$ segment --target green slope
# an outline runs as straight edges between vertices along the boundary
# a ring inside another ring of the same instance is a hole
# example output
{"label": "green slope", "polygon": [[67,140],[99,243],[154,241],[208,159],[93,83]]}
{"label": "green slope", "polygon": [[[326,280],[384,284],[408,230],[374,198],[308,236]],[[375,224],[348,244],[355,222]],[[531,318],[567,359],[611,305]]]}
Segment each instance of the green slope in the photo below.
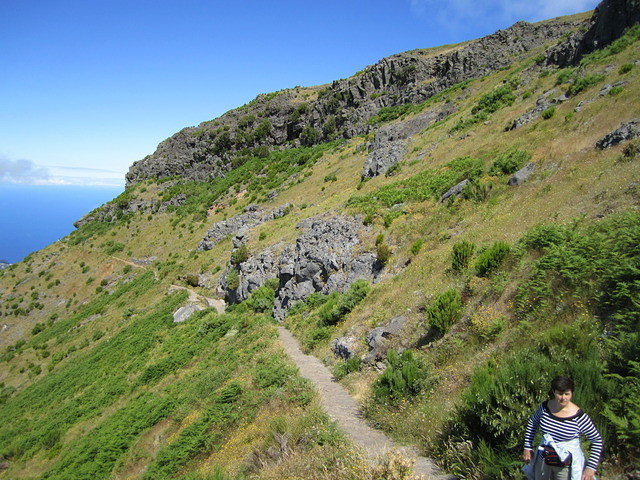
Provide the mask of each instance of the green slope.
{"label": "green slope", "polygon": [[[411,138],[407,156],[388,175],[361,182],[367,136],[310,148],[284,150],[246,161],[225,178],[203,184],[140,182],[113,203],[125,207],[131,199],[162,202],[184,192],[188,200],[181,206],[116,214],[111,221],[93,220],[68,237],[0,273],[1,374],[0,413],[0,478],[378,478],[317,407],[312,388],[300,378],[279,347],[267,304],[274,294],[267,285],[246,302],[220,314],[209,308],[176,325],[171,315],[188,300],[186,292],[171,293],[174,284],[211,298],[231,256],[231,240],[224,240],[209,251],[197,252],[196,247],[212,223],[238,214],[251,202],[270,208],[293,203],[289,214],[249,231],[249,253],[296,242],[298,221],[325,213],[359,214],[373,228],[362,249],[376,252],[386,263],[382,280],[360,294],[315,295],[284,319],[309,350],[329,364],[361,403],[372,423],[436,458],[448,471],[470,478],[517,478],[524,422],[536,404],[545,398],[548,381],[556,372],[570,372],[577,380],[576,402],[591,414],[607,441],[602,475],[614,479],[640,462],[640,385],[638,327],[640,239],[638,140],[598,151],[596,141],[640,113],[640,45],[634,36],[625,47],[594,53],[577,70],[546,69],[536,63],[536,53],[504,70],[461,85],[419,107],[384,113],[380,121],[401,121],[451,101],[457,112]],[[408,320],[404,334],[389,341],[389,350],[406,349],[411,354],[388,354],[386,374],[355,361],[341,363],[330,351],[331,339],[353,334],[366,354],[365,332],[401,314]],[[515,130],[504,129],[552,89],[572,95],[539,118]],[[529,157],[535,165],[534,176],[520,187],[508,187],[508,173]],[[442,204],[439,196],[464,177],[475,180],[462,196]],[[192,287],[198,274],[207,275],[206,286]],[[603,85],[624,82],[603,96]]]}

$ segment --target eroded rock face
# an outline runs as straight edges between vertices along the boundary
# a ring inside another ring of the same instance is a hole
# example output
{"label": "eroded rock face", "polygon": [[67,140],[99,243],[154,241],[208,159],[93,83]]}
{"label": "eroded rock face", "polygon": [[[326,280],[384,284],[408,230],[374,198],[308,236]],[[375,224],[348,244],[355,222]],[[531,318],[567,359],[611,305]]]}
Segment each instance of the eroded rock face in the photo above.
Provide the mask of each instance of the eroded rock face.
{"label": "eroded rock face", "polygon": [[[302,233],[297,240],[295,246],[274,246],[256,255],[251,256],[245,261],[236,266],[231,266],[224,276],[222,285],[228,303],[237,303],[247,299],[250,294],[270,279],[278,279],[279,285],[276,295],[274,313],[275,319],[282,319],[293,304],[316,292],[326,294],[336,291],[343,291],[359,278],[374,281],[380,270],[376,256],[370,252],[357,252],[356,248],[361,242],[359,232],[367,228],[359,220],[343,216],[314,218],[303,221],[298,226]],[[232,268],[237,270],[237,284],[228,285],[229,272]]]}
{"label": "eroded rock face", "polygon": [[582,29],[574,31],[565,41],[550,49],[547,54],[548,63],[554,64],[564,67],[577,64],[583,56],[609,45],[623,34],[626,29],[640,23],[640,0],[604,0],[595,9],[593,15],[588,23],[586,32]]}
{"label": "eroded rock face", "polygon": [[620,127],[608,134],[596,143],[596,148],[601,149],[609,148],[621,142],[631,140],[640,137],[640,120],[635,119],[621,125]]}
{"label": "eroded rock face", "polygon": [[535,168],[535,163],[529,162],[522,168],[515,173],[513,175],[508,181],[508,186],[518,186],[529,180]]}
{"label": "eroded rock face", "polygon": [[198,251],[204,251],[212,249],[216,244],[228,236],[235,235],[239,232],[249,229],[278,218],[285,216],[291,210],[291,204],[287,203],[269,212],[254,205],[247,206],[244,213],[222,221],[215,224],[208,230],[203,239],[198,246]]}
{"label": "eroded rock face", "polygon": [[[522,22],[483,38],[444,51],[435,55],[426,51],[417,50],[390,56],[367,68],[350,78],[336,81],[322,90],[314,100],[308,100],[296,89],[259,96],[244,108],[230,111],[217,119],[184,129],[158,145],[156,152],[133,164],[126,175],[127,187],[148,178],[164,178],[178,175],[190,180],[201,181],[224,176],[232,167],[232,159],[242,150],[267,149],[320,143],[335,138],[348,138],[367,133],[375,128],[367,122],[384,107],[422,102],[449,87],[465,80],[478,78],[510,64],[519,55],[563,36],[584,23],[555,20],[535,25]],[[373,171],[383,172],[385,167]]]}
{"label": "eroded rock face", "polygon": [[453,105],[447,104],[436,109],[428,111],[407,121],[395,123],[381,127],[376,133],[374,141],[371,147],[371,152],[365,162],[362,173],[362,178],[371,178],[386,173],[389,169],[403,158],[406,152],[407,139],[423,130],[433,123],[443,119],[450,115],[454,110]]}

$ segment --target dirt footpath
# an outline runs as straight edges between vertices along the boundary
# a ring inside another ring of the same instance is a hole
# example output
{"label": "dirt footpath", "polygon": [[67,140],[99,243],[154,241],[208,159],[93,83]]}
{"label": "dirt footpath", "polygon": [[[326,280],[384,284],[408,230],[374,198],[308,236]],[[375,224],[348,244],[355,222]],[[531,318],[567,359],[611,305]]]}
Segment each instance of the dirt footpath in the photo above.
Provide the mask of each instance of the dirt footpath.
{"label": "dirt footpath", "polygon": [[426,479],[450,480],[455,477],[448,476],[441,473],[430,458],[418,456],[412,448],[402,446],[396,443],[383,433],[368,426],[362,418],[359,406],[342,386],[333,380],[333,375],[317,358],[305,354],[300,350],[297,340],[285,327],[278,327],[281,342],[287,353],[298,367],[302,376],[312,381],[318,391],[322,406],[331,419],[337,422],[340,428],[346,432],[354,443],[364,450],[369,459],[373,460],[390,451],[398,451],[404,455],[415,460],[414,468],[416,475],[421,475]]}

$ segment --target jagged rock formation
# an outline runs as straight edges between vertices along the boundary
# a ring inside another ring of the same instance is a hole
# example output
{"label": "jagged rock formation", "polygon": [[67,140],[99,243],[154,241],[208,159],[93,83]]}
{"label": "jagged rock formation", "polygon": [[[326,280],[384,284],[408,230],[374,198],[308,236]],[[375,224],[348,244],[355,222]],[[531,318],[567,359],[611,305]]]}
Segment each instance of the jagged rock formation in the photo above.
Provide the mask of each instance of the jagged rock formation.
{"label": "jagged rock formation", "polygon": [[246,155],[264,155],[272,148],[293,145],[310,145],[336,138],[348,138],[369,132],[374,127],[367,123],[383,107],[422,102],[449,87],[465,80],[481,77],[508,65],[518,57],[530,50],[556,41],[568,32],[584,26],[584,22],[559,19],[535,24],[521,22],[483,38],[438,51],[417,50],[390,56],[346,79],[336,81],[323,88],[297,88],[259,96],[244,107],[228,112],[216,120],[204,122],[196,127],[185,128],[159,145],[156,152],[133,164],[126,176],[128,186],[148,178],[163,178],[178,175],[190,180],[203,181],[211,178],[220,177],[246,159]]}
{"label": "jagged rock formation", "polygon": [[589,22],[588,30],[580,29],[571,33],[563,43],[549,50],[547,55],[548,63],[558,65],[563,67],[577,64],[583,56],[608,45],[621,36],[626,29],[640,23],[640,0],[605,0],[597,6],[592,17]]}
{"label": "jagged rock formation", "polygon": [[621,142],[631,140],[640,137],[640,120],[632,120],[621,125],[620,127],[608,134],[596,143],[596,148],[603,149],[611,147]]}
{"label": "jagged rock formation", "polygon": [[285,216],[290,210],[292,206],[288,203],[277,208],[270,212],[266,213],[256,205],[250,205],[245,208],[245,213],[217,223],[212,226],[207,232],[205,236],[198,246],[198,251],[204,251],[209,250],[226,237],[231,235],[235,235],[239,232],[259,225],[272,220]]}
{"label": "jagged rock formation", "polygon": [[375,135],[374,141],[371,147],[371,152],[368,156],[363,168],[362,175],[363,178],[371,178],[385,173],[394,165],[400,161],[406,152],[406,147],[407,139],[423,130],[435,122],[439,121],[453,113],[455,107],[450,104],[446,104],[436,109],[428,111],[406,121],[391,124],[380,128]]}
{"label": "jagged rock formation", "polygon": [[374,280],[380,271],[376,256],[370,252],[357,252],[356,247],[361,243],[359,231],[367,228],[358,220],[341,216],[327,218],[313,218],[302,221],[298,226],[303,232],[297,240],[295,246],[273,246],[258,254],[250,257],[236,266],[231,265],[223,277],[222,284],[228,303],[235,303],[245,300],[254,291],[270,279],[278,279],[278,287],[274,310],[275,319],[282,319],[289,308],[295,303],[306,298],[314,292],[328,293],[345,290],[356,280],[361,279]]}

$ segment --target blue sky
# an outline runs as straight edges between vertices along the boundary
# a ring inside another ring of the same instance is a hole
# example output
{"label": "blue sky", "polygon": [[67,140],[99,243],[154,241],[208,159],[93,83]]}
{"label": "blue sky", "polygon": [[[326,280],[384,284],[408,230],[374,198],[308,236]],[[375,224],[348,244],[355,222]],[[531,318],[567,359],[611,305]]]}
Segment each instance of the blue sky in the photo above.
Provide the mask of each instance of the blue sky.
{"label": "blue sky", "polygon": [[153,152],[158,143],[184,127],[198,124],[251,101],[257,95],[295,86],[319,85],[349,76],[384,57],[402,51],[454,43],[487,35],[521,20],[534,21],[594,9],[597,0],[355,0],[312,2],[299,1],[109,0],[1,0],[0,13],[0,183],[103,185],[124,185],[124,175],[132,163]]}

